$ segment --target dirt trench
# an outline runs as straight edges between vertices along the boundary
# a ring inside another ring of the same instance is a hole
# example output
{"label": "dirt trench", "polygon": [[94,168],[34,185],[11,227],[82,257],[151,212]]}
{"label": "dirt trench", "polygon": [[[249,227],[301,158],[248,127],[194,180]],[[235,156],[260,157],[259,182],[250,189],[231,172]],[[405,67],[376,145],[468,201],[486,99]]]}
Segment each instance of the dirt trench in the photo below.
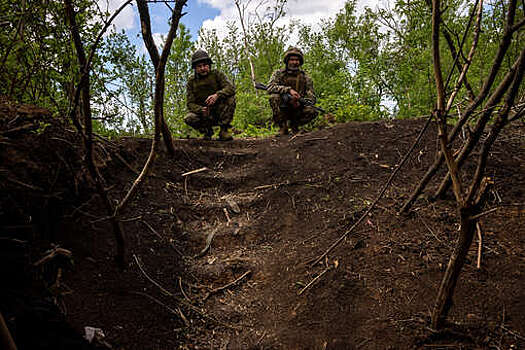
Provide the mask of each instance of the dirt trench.
{"label": "dirt trench", "polygon": [[[481,268],[477,269],[477,242],[473,246],[459,284],[447,331],[435,334],[428,330],[429,313],[458,230],[452,198],[430,203],[423,195],[407,217],[395,214],[435,157],[435,129],[430,129],[373,213],[326,259],[313,267],[307,263],[321,254],[352,225],[374,199],[423,126],[423,120],[398,120],[385,122],[349,123],[293,136],[258,139],[237,139],[228,143],[190,139],[175,140],[176,158],[163,153],[157,158],[153,172],[125,214],[124,225],[128,240],[129,266],[120,272],[112,260],[114,246],[111,233],[96,202],[82,208],[94,218],[77,217],[85,224],[76,227],[74,236],[65,239],[74,252],[75,268],[64,273],[63,285],[68,289],[56,292],[66,319],[80,333],[86,325],[103,329],[108,343],[117,349],[417,349],[440,348],[485,349],[525,347],[524,278],[525,252],[523,207],[508,206],[482,218],[483,247]],[[525,174],[523,127],[511,127],[493,151],[489,171],[495,182],[489,206],[522,203]],[[114,198],[121,198],[146,158],[151,140],[127,138],[115,142],[123,161],[113,156],[103,171]]]}

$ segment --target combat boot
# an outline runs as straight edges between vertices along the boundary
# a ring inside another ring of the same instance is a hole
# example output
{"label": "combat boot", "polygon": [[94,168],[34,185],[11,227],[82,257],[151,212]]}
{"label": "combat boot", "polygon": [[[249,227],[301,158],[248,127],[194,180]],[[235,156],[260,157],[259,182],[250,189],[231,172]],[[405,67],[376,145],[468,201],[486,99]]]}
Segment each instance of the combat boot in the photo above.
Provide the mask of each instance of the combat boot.
{"label": "combat boot", "polygon": [[229,130],[228,131],[228,127],[222,126],[221,126],[219,134],[219,140],[222,141],[228,141],[233,140],[233,138]]}
{"label": "combat boot", "polygon": [[280,125],[279,134],[279,136],[284,136],[289,134],[288,128],[286,124],[282,125]]}
{"label": "combat boot", "polygon": [[212,139],[213,134],[213,130],[212,128],[208,128],[201,131],[204,133],[203,140],[207,140],[208,141]]}
{"label": "combat boot", "polygon": [[297,124],[293,123],[291,125],[291,131],[294,135],[295,134],[299,133],[299,129]]}

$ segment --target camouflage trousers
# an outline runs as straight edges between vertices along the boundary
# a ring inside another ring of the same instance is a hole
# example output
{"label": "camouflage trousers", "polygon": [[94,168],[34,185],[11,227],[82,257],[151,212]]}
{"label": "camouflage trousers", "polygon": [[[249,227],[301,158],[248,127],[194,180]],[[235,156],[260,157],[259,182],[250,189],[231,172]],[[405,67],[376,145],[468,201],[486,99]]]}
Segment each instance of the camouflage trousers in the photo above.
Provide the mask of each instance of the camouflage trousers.
{"label": "camouflage trousers", "polygon": [[271,94],[269,98],[270,105],[273,113],[273,119],[274,123],[280,127],[283,126],[287,126],[287,122],[293,128],[309,123],[317,117],[318,113],[314,108],[307,106],[302,106],[299,108],[294,108],[291,106],[282,106],[282,99],[280,94]]}
{"label": "camouflage trousers", "polygon": [[184,119],[184,123],[205,134],[214,126],[220,126],[230,128],[233,118],[236,106],[236,101],[234,95],[224,100],[220,98],[211,108],[208,116],[191,112],[188,113]]}

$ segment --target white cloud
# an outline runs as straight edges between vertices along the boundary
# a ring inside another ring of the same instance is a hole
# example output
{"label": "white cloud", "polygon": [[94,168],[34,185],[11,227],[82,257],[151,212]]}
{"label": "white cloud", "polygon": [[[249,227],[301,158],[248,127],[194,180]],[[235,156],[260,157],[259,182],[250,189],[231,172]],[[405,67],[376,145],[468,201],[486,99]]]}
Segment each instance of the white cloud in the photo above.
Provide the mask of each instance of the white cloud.
{"label": "white cloud", "polygon": [[[292,21],[300,21],[300,23],[314,26],[314,28],[321,23],[321,20],[327,20],[334,17],[344,6],[346,0],[289,0],[286,7],[286,15],[277,22],[278,25],[288,24]],[[225,35],[226,23],[232,21],[239,22],[238,12],[233,0],[199,0],[199,2],[207,4],[219,10],[220,14],[214,18],[204,21],[202,27],[205,29],[216,29],[219,35]],[[358,0],[358,10],[362,10],[365,6],[375,8],[380,1],[384,2],[389,0]],[[249,3],[245,13],[252,13],[251,19],[254,19],[253,13],[260,0],[251,1],[243,0],[240,5]],[[272,0],[267,3],[272,4]]]}
{"label": "white cloud", "polygon": [[[135,20],[137,16],[131,4],[125,7],[114,20],[113,23],[117,31],[126,30],[135,28],[136,24]],[[110,13],[110,16],[124,4],[125,0],[97,0],[98,5],[102,11],[106,11]]]}

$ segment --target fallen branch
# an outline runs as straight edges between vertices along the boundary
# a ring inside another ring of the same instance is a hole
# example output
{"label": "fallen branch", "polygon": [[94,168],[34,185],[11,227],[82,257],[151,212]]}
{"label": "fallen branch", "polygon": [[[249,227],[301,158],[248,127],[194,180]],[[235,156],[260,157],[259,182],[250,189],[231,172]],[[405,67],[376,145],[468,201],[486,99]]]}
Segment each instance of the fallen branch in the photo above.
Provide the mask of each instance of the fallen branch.
{"label": "fallen branch", "polygon": [[305,292],[308,288],[315,284],[319,279],[329,271],[333,269],[333,267],[331,266],[327,268],[310,282],[302,289],[298,292],[298,295],[300,295]]}
{"label": "fallen branch", "polygon": [[229,283],[223,286],[212,290],[208,293],[206,295],[204,299],[205,300],[210,296],[224,290],[229,288],[235,285],[245,278],[247,276],[251,274],[252,272],[253,271],[249,270],[232,282]]}
{"label": "fallen branch", "polygon": [[209,170],[207,167],[203,167],[203,168],[198,169],[187,172],[182,174],[181,176],[185,177],[186,176],[202,172]]}
{"label": "fallen branch", "polygon": [[482,236],[481,227],[478,221],[476,224],[478,239],[478,248],[477,265],[477,269],[480,269],[481,263],[482,245]]}
{"label": "fallen branch", "polygon": [[162,293],[166,295],[167,296],[173,297],[173,293],[170,292],[163,287],[157,282],[150,277],[145,271],[143,268],[142,264],[139,259],[135,254],[133,254],[133,258],[135,259],[137,265],[142,273],[149,281],[160,289]]}
{"label": "fallen branch", "polygon": [[52,250],[52,251],[42,258],[33,264],[34,267],[39,266],[60,255],[70,259],[72,258],[72,252],[66,249],[57,247]]}
{"label": "fallen branch", "polygon": [[155,234],[162,242],[163,238],[150,224],[143,220],[140,220],[141,224],[142,223],[154,234]]}

